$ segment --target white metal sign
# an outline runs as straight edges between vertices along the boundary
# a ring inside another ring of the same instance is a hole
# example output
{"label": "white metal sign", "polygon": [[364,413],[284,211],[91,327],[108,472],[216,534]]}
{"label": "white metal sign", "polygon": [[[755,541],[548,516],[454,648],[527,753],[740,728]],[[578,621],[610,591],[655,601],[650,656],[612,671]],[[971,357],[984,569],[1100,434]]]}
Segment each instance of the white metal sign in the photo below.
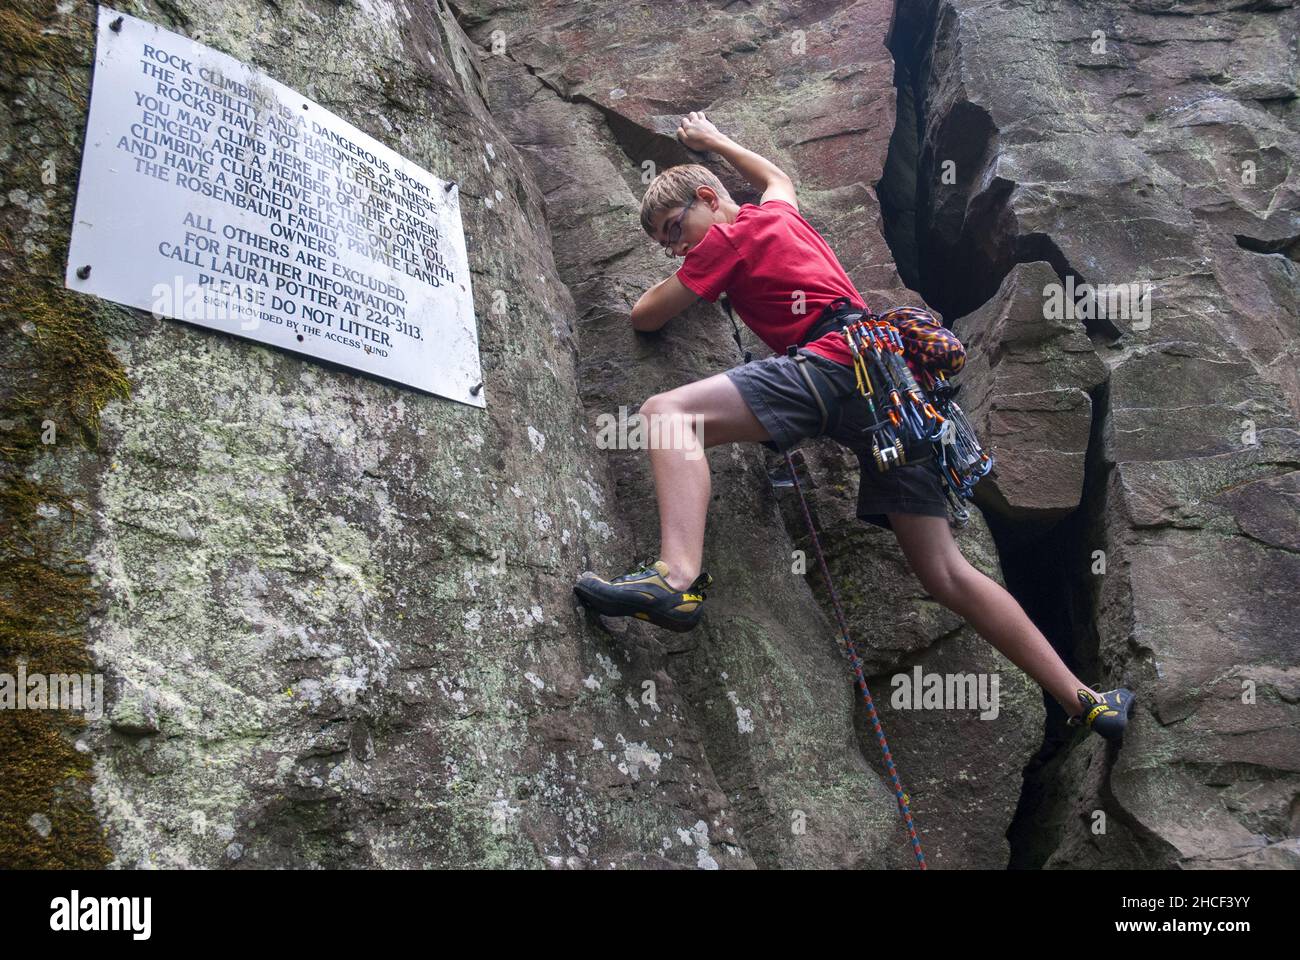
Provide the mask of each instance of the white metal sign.
{"label": "white metal sign", "polygon": [[66,281],[69,288],[363,371],[475,406],[484,406],[476,326],[458,191],[308,99],[244,63],[141,20],[100,6],[95,70]]}

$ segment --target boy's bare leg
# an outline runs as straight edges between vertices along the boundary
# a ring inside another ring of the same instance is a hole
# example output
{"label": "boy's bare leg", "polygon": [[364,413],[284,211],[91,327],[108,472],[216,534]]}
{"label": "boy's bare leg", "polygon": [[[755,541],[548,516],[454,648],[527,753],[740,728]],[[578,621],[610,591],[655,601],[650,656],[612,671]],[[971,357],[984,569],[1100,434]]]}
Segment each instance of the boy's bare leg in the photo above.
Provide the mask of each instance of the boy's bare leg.
{"label": "boy's bare leg", "polygon": [[966,620],[977,632],[1010,660],[1028,673],[1073,716],[1083,712],[1075,693],[1080,689],[1092,690],[1070,671],[1013,597],[1000,585],[970,565],[961,553],[951,533],[947,518],[889,512],[888,517],[905,556],[924,588],[939,602]]}
{"label": "boy's bare leg", "polygon": [[[661,442],[650,450],[661,523],[661,559],[671,568],[670,587],[684,590],[700,573],[705,525],[712,484],[707,460],[692,439],[706,448],[729,442],[759,442],[771,439],[725,373],[650,398],[640,407],[640,413],[678,418],[671,429],[659,433],[687,441],[677,446]],[[1066,666],[1014,598],[1004,588],[971,566],[961,553],[944,517],[889,513],[890,522],[906,558],[923,586],[935,599],[965,619],[985,639],[1038,682],[1072,716],[1082,712],[1075,691],[1088,688]]]}
{"label": "boy's bare leg", "polygon": [[[660,425],[671,425],[671,429],[660,429],[661,442],[650,450],[661,525],[661,558],[670,568],[669,586],[684,590],[700,574],[707,512],[711,494],[711,481],[708,462],[702,450],[723,443],[770,440],[767,431],[755,417],[731,380],[723,373],[649,398],[640,408],[640,414],[660,416]],[[666,445],[664,440],[681,437],[686,443]]]}

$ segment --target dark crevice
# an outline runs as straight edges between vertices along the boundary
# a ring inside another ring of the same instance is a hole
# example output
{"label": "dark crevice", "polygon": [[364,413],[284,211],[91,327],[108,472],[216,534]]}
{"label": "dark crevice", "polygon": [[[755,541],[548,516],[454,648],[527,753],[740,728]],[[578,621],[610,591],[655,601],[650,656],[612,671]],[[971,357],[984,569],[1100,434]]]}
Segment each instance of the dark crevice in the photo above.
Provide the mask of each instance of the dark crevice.
{"label": "dark crevice", "polygon": [[1236,233],[1234,237],[1238,246],[1246,250],[1262,254],[1281,254],[1291,261],[1300,262],[1300,236],[1294,236],[1268,241]]}
{"label": "dark crevice", "polygon": [[[940,0],[897,3],[887,45],[894,56],[898,119],[877,191],[882,207],[884,234],[904,282],[951,323],[991,300],[1017,263],[1047,262],[1063,284],[1072,276],[1076,289],[1086,282],[1049,234],[1022,232],[1009,202],[1016,185],[1004,178],[986,178],[1000,149],[998,128],[988,110],[967,101],[954,103],[941,118],[926,116],[931,94],[945,79],[930,75],[936,41],[942,50],[960,42]],[[1101,578],[1091,574],[1093,549],[1102,548],[1104,509],[1109,466],[1101,461],[1103,432],[1109,406],[1109,384],[1104,382],[1090,391],[1092,415],[1080,505],[1055,521],[1013,518],[988,507],[989,496],[976,496],[997,549],[1005,585],[1066,664],[1085,683],[1105,690],[1118,685],[1118,678],[1103,677],[1098,654],[1097,602]],[[1044,691],[1046,714],[1042,746],[1027,764],[1020,802],[1008,830],[1011,868],[1040,868],[1062,840],[1049,824],[1060,803],[1055,774],[1079,730],[1066,726],[1067,713]],[[1111,342],[1123,333],[1105,317],[1079,321],[1094,342]]]}
{"label": "dark crevice", "polygon": [[916,201],[920,288],[929,302],[949,319],[967,314],[991,298],[1015,262],[1013,242],[1018,229],[1008,201],[1015,184],[998,177],[973,196],[974,183],[998,149],[996,131],[988,112],[963,102],[944,119],[934,138],[921,146]]}
{"label": "dark crevice", "polygon": [[679,164],[702,163],[713,171],[739,204],[757,198],[757,194],[749,184],[738,177],[730,165],[702,159],[686,148],[672,135],[654,131],[586,95],[573,93],[563,81],[544,70],[508,53],[502,55],[525,70],[541,85],[533,97],[543,89],[547,89],[566,103],[591,107],[599,112],[606,125],[612,141],[624,155],[626,163],[616,160],[612,165],[624,173],[629,189],[635,198],[644,192],[645,183],[641,179],[644,164],[649,161],[656,172]]}
{"label": "dark crevice", "polygon": [[897,90],[897,113],[896,122],[887,151],[881,179],[876,187],[882,214],[884,237],[893,254],[900,277],[908,288],[918,290],[921,286],[917,253],[915,204],[918,151],[916,122],[913,89],[902,62],[896,59],[893,81]]}
{"label": "dark crevice", "polygon": [[885,224],[885,235],[905,283],[922,294],[930,307],[948,318],[964,315],[990,298],[1015,261],[1011,243],[1017,232],[1006,201],[1014,184],[997,178],[974,194],[975,183],[998,148],[996,127],[987,109],[963,100],[937,120],[927,115],[934,49],[956,42],[950,18],[942,24],[940,0],[896,3],[887,45],[894,57],[897,94],[897,119],[881,180],[876,185]]}
{"label": "dark crevice", "polygon": [[[1100,640],[1096,619],[1102,575],[1094,574],[1094,550],[1106,551],[1104,520],[1106,492],[1111,466],[1102,460],[1104,422],[1109,406],[1109,381],[1105,381],[1091,391],[1092,416],[1080,504],[1045,535],[1017,545],[1013,524],[987,517],[997,545],[1006,584],[1073,674],[1096,689],[1109,689],[1119,684],[1103,678],[1099,654]],[[1062,839],[1043,828],[1060,799],[1059,763],[1079,731],[1066,725],[1067,714],[1046,691],[1043,696],[1046,713],[1043,744],[1025,768],[1021,798],[1007,833],[1011,846],[1010,869],[1039,869]]]}
{"label": "dark crevice", "polygon": [[[998,176],[977,188],[1000,149],[999,132],[987,109],[963,100],[936,123],[926,115],[932,54],[938,20],[939,0],[897,5],[887,46],[894,55],[897,117],[881,179],[875,186],[881,205],[885,236],[903,280],[952,326],[952,319],[969,314],[992,298],[1016,263],[1049,262],[1063,284],[1072,276],[1076,289],[1089,280],[1073,268],[1052,238],[1040,233],[1022,233],[1009,201],[1016,184]],[[1123,334],[1108,318],[1085,318],[1086,333],[1094,340],[1113,341]]]}
{"label": "dark crevice", "polygon": [[895,66],[893,80],[897,92],[895,128],[892,132],[880,180],[875,186],[881,207],[884,236],[904,283],[913,290],[922,289],[917,236],[917,201],[920,166],[920,145],[923,134],[922,110],[925,100],[923,80],[928,73],[928,52],[933,41],[936,0],[925,0],[921,3],[896,3],[886,45],[893,55]]}
{"label": "dark crevice", "polygon": [[583,94],[563,96],[568,102],[592,107],[601,114],[612,141],[623,154],[626,162],[615,162],[614,166],[624,171],[632,196],[641,197],[648,182],[643,173],[647,161],[652,165],[651,169],[656,172],[681,164],[698,164],[706,167],[718,177],[736,203],[757,202],[760,193],[730,166],[713,154],[701,155],[686,148],[676,137],[675,132],[658,132]]}

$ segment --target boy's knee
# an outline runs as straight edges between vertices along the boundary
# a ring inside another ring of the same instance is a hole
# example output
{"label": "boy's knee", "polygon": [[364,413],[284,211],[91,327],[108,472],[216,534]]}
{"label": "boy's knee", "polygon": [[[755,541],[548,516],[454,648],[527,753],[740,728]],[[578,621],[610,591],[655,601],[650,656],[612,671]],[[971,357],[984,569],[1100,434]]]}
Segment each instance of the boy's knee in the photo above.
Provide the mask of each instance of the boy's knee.
{"label": "boy's knee", "polygon": [[917,572],[918,579],[925,590],[934,600],[948,607],[959,604],[969,588],[969,581],[966,574],[970,567],[963,557],[960,562],[939,562]]}
{"label": "boy's knee", "polygon": [[661,415],[680,412],[680,406],[670,392],[657,394],[652,396],[642,403],[639,412],[648,415]]}
{"label": "boy's knee", "polygon": [[638,413],[648,415],[663,411],[660,405],[662,402],[663,394],[655,394],[643,401],[639,408]]}

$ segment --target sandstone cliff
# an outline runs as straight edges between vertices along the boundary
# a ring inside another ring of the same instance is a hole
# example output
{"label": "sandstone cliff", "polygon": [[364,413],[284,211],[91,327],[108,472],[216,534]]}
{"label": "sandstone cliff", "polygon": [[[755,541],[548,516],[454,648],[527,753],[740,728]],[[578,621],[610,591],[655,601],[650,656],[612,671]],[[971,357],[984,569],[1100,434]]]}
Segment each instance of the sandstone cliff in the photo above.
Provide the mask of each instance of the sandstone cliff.
{"label": "sandstone cliff", "polygon": [[[1295,655],[1300,545],[1300,323],[1296,7],[1290,0],[1113,0],[587,3],[412,0],[144,0],[120,7],[262,68],[460,189],[488,403],[484,411],[61,289],[94,52],[93,5],[19,0],[0,13],[4,386],[3,661],[104,672],[108,713],[86,726],[35,714],[0,716],[0,863],[137,867],[912,867],[912,856],[815,574],[792,574],[791,552],[810,549],[800,516],[770,488],[759,447],[716,447],[705,567],[717,580],[704,627],[680,637],[637,624],[603,628],[574,605],[569,587],[581,570],[620,571],[658,547],[654,494],[645,454],[596,449],[595,418],[736,363],[726,319],[705,303],[652,336],[630,330],[630,305],[671,267],[637,226],[645,169],[698,161],[671,136],[679,116],[694,109],[793,175],[803,207],[874,308],[927,302],[970,347],[963,399],[998,461],[959,540],[968,559],[1010,588],[1082,678],[1141,697],[1123,750],[1069,733],[1038,687],[917,586],[890,533],[853,523],[853,459],[828,444],[810,445],[816,517],[933,867],[1300,866],[1300,674]],[[937,672],[996,671],[1003,680],[1001,717],[887,709],[890,676],[918,665]],[[1152,285],[1150,320],[1043,319],[1043,286],[1066,282]],[[729,169],[714,166],[741,203],[755,198]]]}

